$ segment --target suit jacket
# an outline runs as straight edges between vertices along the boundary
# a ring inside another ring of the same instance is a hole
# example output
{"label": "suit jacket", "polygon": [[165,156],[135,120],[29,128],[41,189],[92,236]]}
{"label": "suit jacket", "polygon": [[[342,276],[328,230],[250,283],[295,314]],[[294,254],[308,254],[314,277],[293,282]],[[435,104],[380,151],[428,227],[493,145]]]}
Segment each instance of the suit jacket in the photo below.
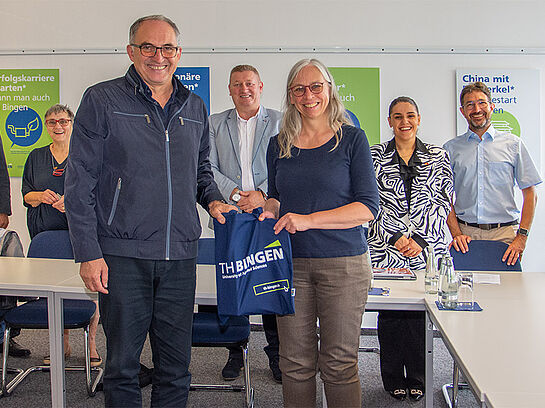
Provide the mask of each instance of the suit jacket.
{"label": "suit jacket", "polygon": [[[240,161],[239,140],[236,109],[233,108],[220,113],[214,114],[209,117],[210,127],[210,160],[215,180],[225,200],[228,201],[231,193],[235,187],[242,189],[242,173]],[[267,171],[266,154],[270,138],[279,132],[282,114],[275,110],[261,107],[257,120],[253,146],[252,163],[253,179],[255,188],[267,192]]]}
{"label": "suit jacket", "polygon": [[424,143],[416,138],[416,155],[421,164],[417,167],[418,173],[412,182],[412,191],[409,207],[407,203],[404,184],[400,174],[400,166],[395,158],[395,140],[372,146],[371,150],[380,198],[380,212],[370,224],[368,243],[370,247],[373,267],[407,267],[413,269],[425,268],[425,259],[422,253],[413,258],[404,257],[389,241],[398,231],[406,236],[415,233],[425,240],[427,244],[432,246],[436,253],[445,253],[449,247],[446,235],[446,219],[450,211],[453,191],[453,178],[447,151],[439,147]]}

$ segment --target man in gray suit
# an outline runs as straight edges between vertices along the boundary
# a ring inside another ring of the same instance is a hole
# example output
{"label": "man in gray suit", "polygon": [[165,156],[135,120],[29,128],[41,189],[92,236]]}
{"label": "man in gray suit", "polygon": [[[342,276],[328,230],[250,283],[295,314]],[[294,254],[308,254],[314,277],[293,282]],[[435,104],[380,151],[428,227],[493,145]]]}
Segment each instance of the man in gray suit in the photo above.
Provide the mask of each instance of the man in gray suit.
{"label": "man in gray suit", "polygon": [[[260,98],[263,88],[257,69],[249,65],[238,65],[231,70],[228,90],[236,107],[210,116],[210,158],[215,180],[225,200],[238,206],[241,210],[250,212],[255,208],[262,207],[266,199],[267,185],[267,172],[266,155],[269,139],[278,133],[281,121],[281,113],[275,110],[268,109],[260,105]],[[263,315],[263,325],[268,344],[264,349],[269,359],[269,364],[275,381],[281,382],[281,374],[278,364],[278,336],[275,315]],[[229,359],[221,373],[225,380],[233,380],[239,376],[242,366],[242,350],[238,348],[229,348]]]}

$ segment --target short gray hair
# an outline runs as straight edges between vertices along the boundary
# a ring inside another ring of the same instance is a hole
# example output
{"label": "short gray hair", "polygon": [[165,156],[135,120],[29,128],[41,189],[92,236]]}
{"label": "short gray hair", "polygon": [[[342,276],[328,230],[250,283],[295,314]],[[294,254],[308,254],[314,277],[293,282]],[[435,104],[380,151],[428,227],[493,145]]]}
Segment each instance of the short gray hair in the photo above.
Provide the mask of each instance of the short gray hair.
{"label": "short gray hair", "polygon": [[177,43],[179,43],[180,32],[176,24],[172,20],[167,17],[163,15],[148,15],[150,16],[145,16],[138,19],[132,24],[129,30],[129,44],[134,44],[136,34],[142,23],[146,21],[162,21],[168,23],[171,27],[175,33]]}
{"label": "short gray hair", "polygon": [[44,119],[54,114],[65,113],[68,115],[70,120],[74,120],[74,114],[68,105],[58,104],[56,104],[52,106],[45,112]]}
{"label": "short gray hair", "polygon": [[302,120],[300,114],[290,100],[290,89],[296,77],[302,69],[309,65],[315,67],[319,70],[327,84],[324,84],[324,92],[329,91],[329,104],[327,108],[330,126],[335,135],[336,142],[332,150],[338,146],[342,137],[341,126],[344,124],[352,124],[352,123],[341,100],[338,90],[333,77],[326,66],[320,61],[316,59],[304,59],[297,62],[290,71],[287,79],[286,92],[283,105],[284,112],[281,129],[278,137],[278,141],[280,150],[280,158],[291,158],[291,149],[294,145],[294,142],[300,133],[302,128]]}

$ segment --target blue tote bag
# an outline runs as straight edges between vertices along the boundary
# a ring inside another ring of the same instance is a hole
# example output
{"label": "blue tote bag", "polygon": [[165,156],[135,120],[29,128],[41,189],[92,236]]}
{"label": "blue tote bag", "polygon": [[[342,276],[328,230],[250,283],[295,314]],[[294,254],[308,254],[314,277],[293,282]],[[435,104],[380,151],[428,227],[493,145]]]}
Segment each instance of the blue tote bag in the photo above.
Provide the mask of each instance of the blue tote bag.
{"label": "blue tote bag", "polygon": [[216,271],[218,314],[222,316],[239,316],[257,314],[277,314],[282,315],[294,313],[293,266],[289,233],[285,229],[275,236],[273,227],[277,221],[273,219],[257,220],[262,209],[257,209],[252,213],[238,213],[234,211],[224,214],[227,223],[221,224],[214,219]]}

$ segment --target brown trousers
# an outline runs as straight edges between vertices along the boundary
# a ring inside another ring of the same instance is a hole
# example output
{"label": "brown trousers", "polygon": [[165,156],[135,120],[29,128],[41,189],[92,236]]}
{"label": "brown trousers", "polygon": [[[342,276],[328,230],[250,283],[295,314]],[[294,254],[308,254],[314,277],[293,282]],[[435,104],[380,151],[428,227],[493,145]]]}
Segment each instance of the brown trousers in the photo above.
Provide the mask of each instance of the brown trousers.
{"label": "brown trousers", "polygon": [[518,224],[512,226],[508,226],[496,228],[489,230],[483,230],[479,228],[475,227],[468,226],[463,224],[459,224],[462,234],[467,235],[476,240],[483,240],[500,241],[505,243],[509,245],[512,243],[517,233],[519,227]]}
{"label": "brown trousers", "polygon": [[[361,407],[361,387],[358,372],[358,350],[362,315],[366,304],[371,275],[371,269],[367,254],[357,256],[333,258],[294,258],[295,315],[277,316],[280,342],[280,366],[283,376],[283,395],[285,407],[314,408],[316,403],[316,374],[319,370],[324,384],[327,401],[329,408],[340,407],[344,408]],[[320,327],[318,336],[316,323],[318,318]]]}

